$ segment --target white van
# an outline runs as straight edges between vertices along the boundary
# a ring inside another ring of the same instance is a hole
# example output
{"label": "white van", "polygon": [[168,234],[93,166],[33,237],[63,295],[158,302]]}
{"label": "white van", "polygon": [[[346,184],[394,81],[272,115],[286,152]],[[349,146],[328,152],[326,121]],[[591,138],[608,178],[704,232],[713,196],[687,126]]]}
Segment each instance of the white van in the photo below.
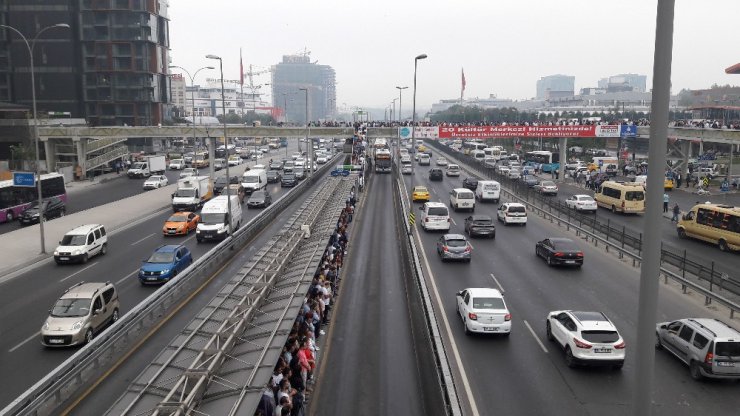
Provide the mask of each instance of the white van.
{"label": "white van", "polygon": [[475,194],[470,189],[464,188],[454,188],[450,193],[450,206],[456,211],[463,209],[469,209],[472,213],[475,208]]}
{"label": "white van", "polygon": [[[241,226],[242,208],[238,195],[220,195],[207,202],[203,207],[200,214],[201,218],[196,229],[196,240],[199,243],[205,240],[224,240],[229,234],[229,221],[234,232]],[[229,212],[229,200],[226,198],[231,198],[231,212]]]}
{"label": "white van", "polygon": [[470,154],[476,161],[483,162],[486,156],[485,152],[482,150],[475,150],[470,153]]}
{"label": "white van", "polygon": [[267,184],[267,177],[265,169],[253,169],[243,173],[241,183],[244,188],[246,193],[250,196],[253,191],[260,190],[266,188]]}
{"label": "white van", "polygon": [[448,209],[444,204],[437,202],[427,202],[419,208],[422,212],[420,219],[420,224],[425,231],[434,230],[440,230],[449,231],[451,222]]}
{"label": "white van", "polygon": [[75,262],[86,263],[88,259],[98,254],[104,255],[107,251],[107,234],[104,226],[97,224],[90,224],[80,226],[66,233],[60,242],[58,247],[54,250],[54,258],[57,264]]}
{"label": "white van", "polygon": [[489,201],[493,201],[496,203],[498,203],[500,199],[500,191],[501,187],[499,182],[495,181],[490,181],[487,180],[483,181],[479,181],[475,191],[475,195],[478,200],[482,202]]}

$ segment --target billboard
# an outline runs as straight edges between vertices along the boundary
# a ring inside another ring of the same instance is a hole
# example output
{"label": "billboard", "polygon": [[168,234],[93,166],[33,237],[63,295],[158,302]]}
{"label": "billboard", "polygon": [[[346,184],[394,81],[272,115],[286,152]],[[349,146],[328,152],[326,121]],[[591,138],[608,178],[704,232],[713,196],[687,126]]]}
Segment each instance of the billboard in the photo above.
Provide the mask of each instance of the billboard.
{"label": "billboard", "polygon": [[[437,139],[462,138],[477,139],[500,138],[555,138],[566,137],[570,138],[623,137],[637,137],[637,127],[625,125],[588,125],[520,126],[513,125],[509,126],[447,126],[415,127],[413,137],[423,139]],[[406,139],[411,137],[411,127],[401,127],[398,132],[401,138]]]}

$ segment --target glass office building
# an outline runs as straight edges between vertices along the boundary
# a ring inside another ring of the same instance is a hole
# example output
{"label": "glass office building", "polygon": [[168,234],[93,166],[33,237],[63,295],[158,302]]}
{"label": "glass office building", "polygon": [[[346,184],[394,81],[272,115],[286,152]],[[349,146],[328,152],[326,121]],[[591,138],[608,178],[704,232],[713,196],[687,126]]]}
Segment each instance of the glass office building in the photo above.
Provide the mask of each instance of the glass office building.
{"label": "glass office building", "polygon": [[302,125],[306,120],[305,93],[299,88],[308,88],[308,117],[310,121],[315,121],[332,119],[336,112],[336,75],[334,70],[331,66],[312,63],[308,54],[283,56],[282,62],[272,67],[272,88],[273,106],[283,110],[288,122]]}

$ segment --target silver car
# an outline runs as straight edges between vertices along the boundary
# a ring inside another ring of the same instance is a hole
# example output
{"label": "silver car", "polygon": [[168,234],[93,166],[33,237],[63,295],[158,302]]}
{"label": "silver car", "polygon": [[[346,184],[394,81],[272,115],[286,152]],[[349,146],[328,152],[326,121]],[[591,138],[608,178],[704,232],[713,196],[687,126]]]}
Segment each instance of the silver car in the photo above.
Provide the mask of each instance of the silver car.
{"label": "silver car", "polygon": [[449,260],[456,260],[470,262],[471,258],[472,248],[466,237],[460,234],[445,234],[437,241],[437,252],[443,262]]}

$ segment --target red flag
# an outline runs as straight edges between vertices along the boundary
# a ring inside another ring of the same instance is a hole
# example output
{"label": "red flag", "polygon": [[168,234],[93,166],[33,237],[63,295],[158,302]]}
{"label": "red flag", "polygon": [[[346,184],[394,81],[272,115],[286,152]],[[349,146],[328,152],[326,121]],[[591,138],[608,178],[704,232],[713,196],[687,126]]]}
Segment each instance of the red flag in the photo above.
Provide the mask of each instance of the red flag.
{"label": "red flag", "polygon": [[244,81],[244,70],[242,60],[242,52],[240,47],[240,85],[242,85],[243,87]]}
{"label": "red flag", "polygon": [[464,73],[464,69],[462,69],[462,91],[464,92],[466,85],[466,81]]}

